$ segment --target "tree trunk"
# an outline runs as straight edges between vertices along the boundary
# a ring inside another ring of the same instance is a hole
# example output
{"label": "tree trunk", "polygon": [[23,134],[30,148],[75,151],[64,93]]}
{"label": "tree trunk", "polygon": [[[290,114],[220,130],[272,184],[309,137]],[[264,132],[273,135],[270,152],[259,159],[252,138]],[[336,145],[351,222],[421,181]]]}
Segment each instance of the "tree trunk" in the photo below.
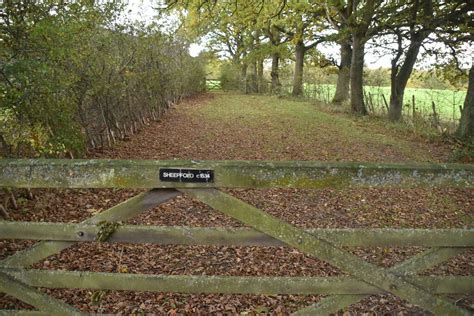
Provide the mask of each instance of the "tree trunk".
{"label": "tree trunk", "polygon": [[461,115],[460,123],[456,132],[457,136],[471,143],[474,143],[474,63],[473,63],[469,72],[469,79],[468,88]]}
{"label": "tree trunk", "polygon": [[257,64],[257,72],[258,88],[258,92],[261,93],[265,92],[264,72],[264,63],[263,59],[259,58]]}
{"label": "tree trunk", "polygon": [[279,95],[281,92],[281,83],[279,77],[279,70],[280,54],[277,50],[280,43],[281,38],[280,36],[280,32],[275,25],[272,25],[270,31],[270,40],[274,50],[272,54],[271,77],[271,93]]}
{"label": "tree trunk", "polygon": [[348,100],[349,96],[350,71],[352,55],[352,49],[350,41],[350,38],[340,43],[341,62],[338,74],[337,84],[336,87],[336,91],[332,102],[336,104],[341,104],[347,100]]}
{"label": "tree trunk", "polygon": [[303,42],[302,41],[298,41],[296,45],[295,62],[294,76],[293,85],[292,95],[294,96],[298,96],[298,97],[303,95],[303,73],[304,63],[305,47]]}
{"label": "tree trunk", "polygon": [[249,84],[249,92],[252,93],[257,93],[258,91],[257,72],[257,61],[255,60],[256,61],[252,61],[251,68],[251,72]]}
{"label": "tree trunk", "polygon": [[410,77],[420,49],[422,42],[424,38],[422,34],[414,38],[411,42],[406,54],[404,61],[397,74],[398,66],[395,62],[392,63],[391,74],[391,91],[389,112],[388,116],[391,121],[399,121],[402,116],[403,102],[404,92],[408,81]]}
{"label": "tree trunk", "polygon": [[362,37],[357,34],[353,34],[353,46],[351,62],[350,75],[351,85],[351,106],[352,112],[362,115],[367,115],[367,110],[364,102],[363,85],[363,76],[364,58],[364,54],[365,42]]}
{"label": "tree trunk", "polygon": [[241,86],[242,84],[241,90],[246,94],[248,93],[247,74],[247,70],[248,66],[246,62],[245,64],[244,61],[241,65],[241,73],[240,77],[241,81]]}
{"label": "tree trunk", "polygon": [[281,84],[279,78],[279,63],[280,57],[279,53],[276,52],[272,54],[271,77],[272,81],[271,86],[272,94],[280,94],[281,90]]}
{"label": "tree trunk", "polygon": [[392,79],[391,84],[391,90],[389,107],[388,116],[391,121],[399,121],[401,118],[403,106],[404,93],[405,87],[401,86],[397,79]]}

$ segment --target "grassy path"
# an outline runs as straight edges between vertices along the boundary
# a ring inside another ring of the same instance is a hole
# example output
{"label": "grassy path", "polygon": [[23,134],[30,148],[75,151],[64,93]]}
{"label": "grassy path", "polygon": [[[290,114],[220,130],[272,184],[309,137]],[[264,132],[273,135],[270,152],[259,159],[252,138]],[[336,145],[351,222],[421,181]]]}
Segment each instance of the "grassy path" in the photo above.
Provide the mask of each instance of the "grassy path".
{"label": "grassy path", "polygon": [[[264,96],[248,96],[228,94],[213,94],[207,97],[186,102],[169,111],[157,128],[161,131],[149,129],[139,135],[135,141],[124,145],[119,151],[130,158],[171,159],[246,159],[291,160],[358,161],[383,162],[405,162],[409,161],[428,162],[437,162],[445,160],[450,150],[412,138],[407,131],[399,130],[384,126],[385,122],[367,118],[356,118],[341,114],[334,114],[321,111],[309,102],[292,101]],[[141,144],[147,144],[144,148]]]}

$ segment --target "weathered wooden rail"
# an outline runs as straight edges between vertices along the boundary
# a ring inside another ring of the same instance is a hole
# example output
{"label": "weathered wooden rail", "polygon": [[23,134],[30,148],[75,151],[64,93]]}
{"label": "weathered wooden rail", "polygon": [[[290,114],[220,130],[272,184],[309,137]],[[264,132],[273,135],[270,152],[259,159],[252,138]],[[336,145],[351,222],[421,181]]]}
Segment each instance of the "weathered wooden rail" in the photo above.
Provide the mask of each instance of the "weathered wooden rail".
{"label": "weathered wooden rail", "polygon": [[[429,165],[299,162],[229,161],[127,161],[105,160],[0,160],[0,187],[61,188],[146,188],[151,189],[79,223],[45,223],[0,221],[0,239],[22,239],[41,240],[37,244],[0,261],[0,290],[35,307],[39,311],[0,311],[0,314],[29,314],[34,315],[65,314],[76,315],[81,313],[63,302],[48,296],[35,288],[69,288],[194,293],[285,294],[324,294],[329,295],[316,304],[300,310],[296,314],[327,314],[343,308],[369,295],[389,292],[437,314],[469,314],[444,296],[474,294],[474,278],[470,276],[422,276],[416,275],[474,247],[474,229],[468,229],[300,229],[221,191],[216,188],[268,188],[379,187],[445,187],[474,188],[474,166],[446,164]],[[113,242],[197,245],[263,246],[288,246],[325,261],[348,273],[345,277],[266,277],[145,275],[139,274],[40,270],[27,267],[79,242]],[[176,227],[120,225],[120,223],[173,198],[184,193],[253,228]],[[430,248],[388,270],[366,262],[342,247],[418,246]]]}
{"label": "weathered wooden rail", "polygon": [[[470,187],[474,182],[474,166],[462,164],[389,164],[359,163],[333,163],[306,161],[196,161],[107,160],[64,160],[58,159],[16,160],[2,159],[0,163],[0,182],[2,186],[13,187],[48,188],[276,188],[318,188],[331,187],[335,188],[354,187],[412,187],[416,186],[435,187],[439,186]],[[204,183],[185,183],[160,181],[158,174],[159,168],[206,169],[213,170],[216,175],[214,182]]]}

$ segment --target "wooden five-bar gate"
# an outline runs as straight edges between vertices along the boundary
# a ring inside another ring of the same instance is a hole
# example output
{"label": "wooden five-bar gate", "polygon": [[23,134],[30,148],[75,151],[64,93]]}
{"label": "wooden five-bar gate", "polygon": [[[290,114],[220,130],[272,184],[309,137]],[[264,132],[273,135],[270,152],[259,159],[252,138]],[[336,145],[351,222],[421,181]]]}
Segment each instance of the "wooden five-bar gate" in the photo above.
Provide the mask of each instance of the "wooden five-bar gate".
{"label": "wooden five-bar gate", "polygon": [[[0,239],[21,239],[42,240],[32,247],[16,253],[0,261],[0,290],[35,307],[39,311],[0,311],[0,314],[42,315],[57,314],[82,314],[71,306],[42,292],[36,288],[68,288],[191,293],[328,295],[319,302],[295,313],[314,315],[335,312],[372,294],[391,293],[438,315],[455,315],[468,313],[445,296],[474,294],[473,276],[420,276],[418,273],[467,251],[474,246],[474,229],[316,229],[306,230],[296,227],[217,189],[220,188],[299,188],[418,187],[443,187],[474,188],[474,165],[428,165],[301,162],[219,161],[44,160],[0,160],[0,186],[14,188],[149,188],[147,192],[142,193],[81,223],[64,223],[0,221]],[[348,276],[332,277],[265,277],[166,275],[154,275],[27,269],[31,265],[76,243],[90,241],[194,245],[283,246],[293,247],[306,254],[323,260],[346,272]],[[253,228],[202,228],[125,225],[120,223],[181,194],[186,194]],[[419,246],[429,249],[393,267],[386,269],[367,262],[344,249],[344,247]]]}

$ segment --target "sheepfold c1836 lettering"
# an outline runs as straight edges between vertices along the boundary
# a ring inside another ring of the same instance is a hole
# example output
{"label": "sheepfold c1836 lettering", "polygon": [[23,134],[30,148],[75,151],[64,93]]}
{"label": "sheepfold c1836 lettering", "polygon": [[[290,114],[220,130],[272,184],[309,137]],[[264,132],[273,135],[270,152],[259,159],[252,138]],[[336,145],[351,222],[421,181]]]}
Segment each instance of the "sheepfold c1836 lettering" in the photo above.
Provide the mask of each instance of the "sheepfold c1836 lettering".
{"label": "sheepfold c1836 lettering", "polygon": [[214,170],[191,169],[169,168],[161,168],[159,171],[159,177],[160,181],[173,182],[199,183],[214,183]]}

